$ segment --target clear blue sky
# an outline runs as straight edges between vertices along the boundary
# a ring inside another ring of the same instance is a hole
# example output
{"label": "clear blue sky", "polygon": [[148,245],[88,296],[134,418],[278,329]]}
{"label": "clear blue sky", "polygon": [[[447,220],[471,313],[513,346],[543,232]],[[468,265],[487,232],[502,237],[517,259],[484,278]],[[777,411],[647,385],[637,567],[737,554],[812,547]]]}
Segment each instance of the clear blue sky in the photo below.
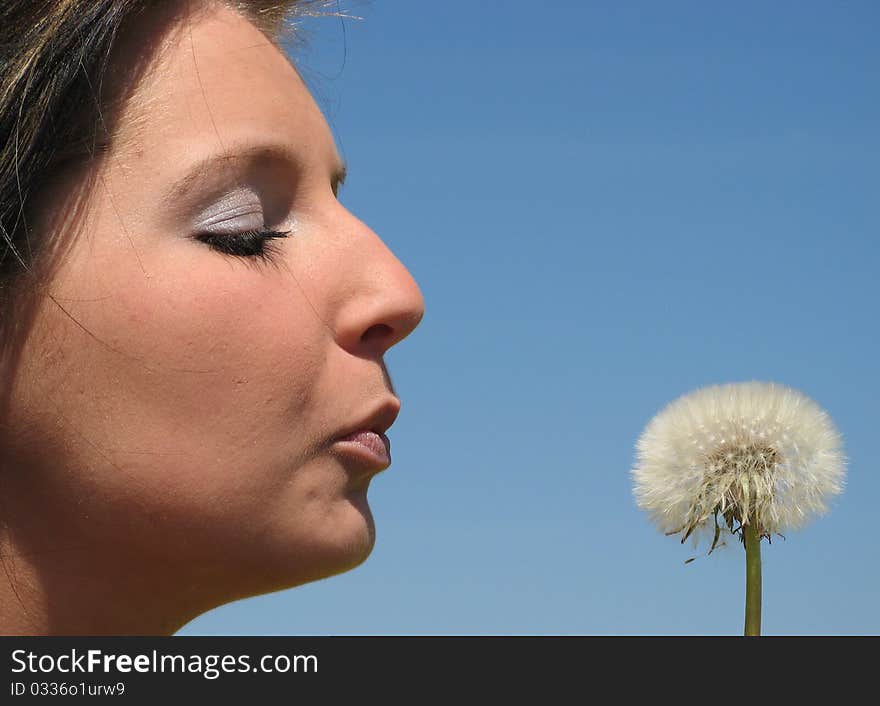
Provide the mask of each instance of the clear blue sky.
{"label": "clear blue sky", "polygon": [[310,49],[295,54],[328,117],[351,172],[341,200],[378,232],[419,281],[427,304],[422,326],[386,358],[404,409],[392,431],[394,465],[374,480],[369,494],[379,536],[371,559],[350,573],[284,592],[231,604],[197,618],[178,634],[741,634],[744,596],[744,557],[738,543],[685,566],[693,550],[657,532],[633,501],[630,476],[636,440],[649,419],[670,400],[701,385],[753,379],[777,381],[800,389],[828,411],[844,436],[849,465],[846,488],[828,515],[764,549],[764,631],[768,634],[880,634],[880,432],[880,316],[880,158],[880,4],[873,2],[711,2],[378,0],[342,5],[364,20],[310,22]]}

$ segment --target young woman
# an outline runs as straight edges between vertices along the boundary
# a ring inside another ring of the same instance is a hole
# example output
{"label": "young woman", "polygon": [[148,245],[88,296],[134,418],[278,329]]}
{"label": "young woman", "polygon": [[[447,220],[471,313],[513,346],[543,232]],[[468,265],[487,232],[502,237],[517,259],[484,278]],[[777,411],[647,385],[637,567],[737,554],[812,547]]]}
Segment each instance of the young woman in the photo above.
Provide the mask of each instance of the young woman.
{"label": "young woman", "polygon": [[0,6],[0,231],[2,314],[2,379],[0,420],[0,634],[170,634],[202,612],[231,600],[293,586],[348,570],[366,560],[375,538],[366,497],[370,479],[391,463],[386,432],[400,412],[382,356],[415,328],[423,315],[423,299],[414,279],[374,233],[346,210],[335,197],[346,172],[321,113],[278,43],[278,31],[300,4],[206,0],[8,0]]}

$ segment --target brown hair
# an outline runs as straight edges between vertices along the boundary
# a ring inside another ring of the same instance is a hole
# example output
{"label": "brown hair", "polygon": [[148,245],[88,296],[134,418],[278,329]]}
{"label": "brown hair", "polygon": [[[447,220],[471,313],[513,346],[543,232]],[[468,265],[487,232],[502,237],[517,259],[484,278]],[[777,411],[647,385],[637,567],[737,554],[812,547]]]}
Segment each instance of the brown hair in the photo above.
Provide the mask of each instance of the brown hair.
{"label": "brown hair", "polygon": [[[49,184],[95,157],[110,142],[113,112],[102,87],[112,51],[124,33],[162,10],[173,15],[214,0],[1,0],[0,5],[0,318],[8,309],[15,283],[22,274],[34,275],[33,267],[45,238],[28,226],[29,215],[34,213],[41,194]],[[221,0],[247,17],[273,41],[278,42],[286,28],[285,20],[317,4],[314,0]]]}

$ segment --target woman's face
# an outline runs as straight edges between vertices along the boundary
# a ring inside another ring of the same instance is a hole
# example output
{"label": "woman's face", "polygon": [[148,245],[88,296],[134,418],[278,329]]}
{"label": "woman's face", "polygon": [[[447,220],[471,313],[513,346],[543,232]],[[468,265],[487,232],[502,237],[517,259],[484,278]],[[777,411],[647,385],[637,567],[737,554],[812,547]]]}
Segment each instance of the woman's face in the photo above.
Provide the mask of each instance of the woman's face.
{"label": "woman's face", "polygon": [[[423,297],[409,273],[372,231],[341,206],[335,193],[344,170],[325,120],[290,62],[253,25],[231,10],[219,6],[189,18],[187,29],[166,35],[118,120],[113,144],[81,209],[71,216],[64,200],[48,205],[55,238],[72,237],[41,304],[19,362],[7,414],[15,493],[3,506],[22,556],[52,553],[51,561],[32,560],[33,582],[48,588],[66,570],[84,589],[103,593],[108,616],[115,596],[137,588],[159,609],[165,600],[196,612],[237,597],[291,586],[352,568],[367,558],[375,538],[366,496],[370,478],[384,467],[350,443],[334,443],[349,431],[387,428],[400,408],[383,363],[383,353],[413,330],[423,315]],[[266,230],[289,233],[285,238],[243,235]],[[105,589],[93,585],[91,570],[97,570]]]}

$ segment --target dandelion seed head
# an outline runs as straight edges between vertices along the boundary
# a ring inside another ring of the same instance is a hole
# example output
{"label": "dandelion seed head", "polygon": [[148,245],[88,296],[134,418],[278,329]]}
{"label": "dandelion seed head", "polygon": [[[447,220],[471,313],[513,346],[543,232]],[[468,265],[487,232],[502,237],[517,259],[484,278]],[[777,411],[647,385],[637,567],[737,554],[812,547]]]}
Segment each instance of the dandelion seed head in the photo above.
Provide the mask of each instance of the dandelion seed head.
{"label": "dandelion seed head", "polygon": [[652,419],[637,442],[637,464],[632,471],[635,499],[665,534],[682,534],[682,543],[687,537],[714,536],[713,547],[718,531],[735,532],[743,525],[754,524],[762,537],[799,528],[812,518],[826,512],[828,500],[843,489],[846,461],[841,448],[841,438],[828,415],[813,401],[792,388],[773,383],[749,382],[705,387],[673,401]]}

